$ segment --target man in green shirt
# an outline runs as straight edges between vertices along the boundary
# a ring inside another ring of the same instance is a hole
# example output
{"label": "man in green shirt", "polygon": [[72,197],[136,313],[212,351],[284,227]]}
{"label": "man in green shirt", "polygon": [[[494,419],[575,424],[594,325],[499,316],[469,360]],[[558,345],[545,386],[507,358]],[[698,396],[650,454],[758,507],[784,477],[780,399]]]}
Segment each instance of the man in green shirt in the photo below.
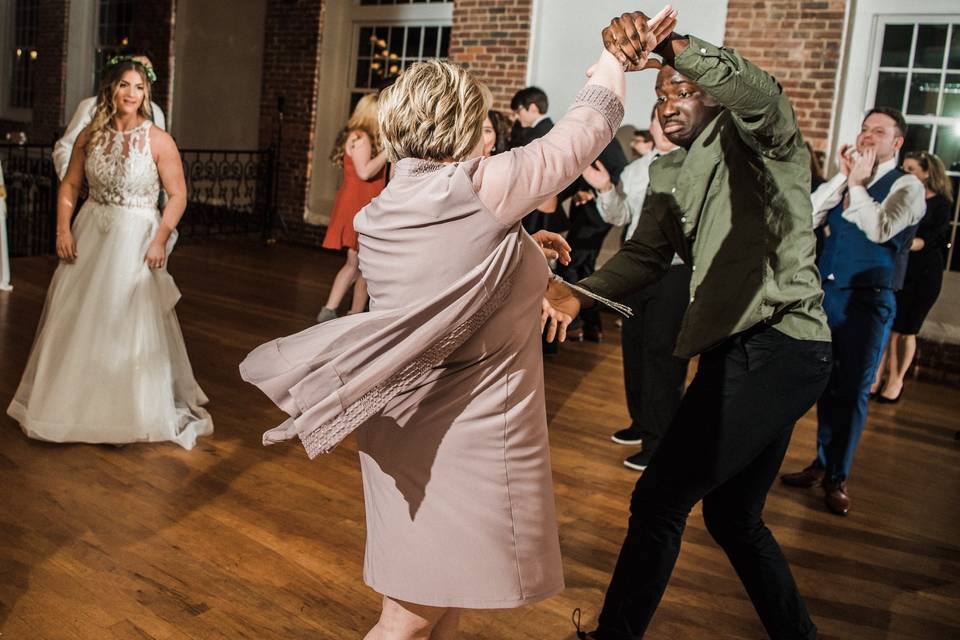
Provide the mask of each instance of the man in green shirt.
{"label": "man in green shirt", "polygon": [[[616,18],[604,32],[605,46],[632,71],[652,66],[651,49],[665,61],[657,79],[658,115],[666,136],[681,148],[650,165],[650,188],[635,235],[600,270],[577,284],[593,296],[620,300],[664,275],[675,252],[691,267],[690,303],[677,341],[676,354],[682,358],[700,354],[698,370],[673,423],[634,489],[627,533],[595,632],[579,637],[623,640],[643,637],[674,568],[688,512],[701,499],[706,527],[725,551],[741,579],[769,635],[776,639],[814,638],[817,634],[781,550],[761,518],[765,498],[783,460],[795,423],[816,401],[827,383],[831,362],[830,334],[821,304],[822,292],[816,266],[809,183],[809,157],[790,102],[776,80],[735,53],[690,36],[671,35],[659,46],[648,35],[647,17],[639,12]],[[555,307],[573,316],[589,298],[557,286],[547,295]]]}

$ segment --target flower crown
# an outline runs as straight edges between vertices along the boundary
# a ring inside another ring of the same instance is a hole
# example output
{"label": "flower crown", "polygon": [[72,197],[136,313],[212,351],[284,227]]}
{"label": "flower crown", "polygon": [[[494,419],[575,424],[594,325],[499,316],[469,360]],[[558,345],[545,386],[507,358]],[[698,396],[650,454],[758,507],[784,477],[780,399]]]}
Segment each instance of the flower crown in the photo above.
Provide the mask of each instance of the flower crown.
{"label": "flower crown", "polygon": [[106,71],[121,63],[127,61],[131,61],[143,69],[148,80],[152,83],[156,82],[157,78],[156,74],[152,66],[143,64],[135,59],[133,55],[119,55],[111,58],[104,67]]}

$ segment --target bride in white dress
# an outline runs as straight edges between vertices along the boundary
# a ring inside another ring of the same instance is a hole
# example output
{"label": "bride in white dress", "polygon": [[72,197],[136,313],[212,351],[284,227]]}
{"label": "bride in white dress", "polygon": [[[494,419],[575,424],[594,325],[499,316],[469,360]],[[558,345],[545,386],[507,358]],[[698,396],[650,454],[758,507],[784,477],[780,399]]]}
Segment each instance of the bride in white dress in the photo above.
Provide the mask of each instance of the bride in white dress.
{"label": "bride in white dress", "polygon": [[[164,264],[175,239],[175,228],[186,207],[186,189],[179,152],[172,138],[150,122],[150,86],[142,65],[127,59],[110,68],[100,90],[95,118],[78,138],[57,200],[57,252],[61,261],[51,281],[35,341],[22,379],[8,411],[29,437],[54,442],[122,443],[172,441],[189,450],[198,438],[213,431],[210,415],[200,407],[208,401],[194,378],[174,309],[180,295]],[[70,221],[85,173],[90,194],[71,228]],[[161,219],[158,204],[161,181],[168,196]]]}

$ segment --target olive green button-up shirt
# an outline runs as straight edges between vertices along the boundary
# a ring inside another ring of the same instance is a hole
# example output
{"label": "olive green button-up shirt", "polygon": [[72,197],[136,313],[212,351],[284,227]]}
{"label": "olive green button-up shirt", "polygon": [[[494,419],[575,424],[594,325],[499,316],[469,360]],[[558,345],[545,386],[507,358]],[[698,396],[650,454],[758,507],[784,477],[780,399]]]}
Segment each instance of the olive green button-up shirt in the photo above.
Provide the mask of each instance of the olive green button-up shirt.
{"label": "olive green button-up shirt", "polygon": [[788,98],[774,78],[732,51],[690,36],[688,47],[676,57],[673,66],[726,107],[686,150],[681,149],[660,158],[650,166],[650,188],[636,232],[602,268],[577,284],[603,297],[618,300],[656,281],[669,267],[675,251],[693,269],[689,303],[674,352],[688,358],[762,322],[792,337],[803,340],[830,341],[830,333],[821,303],[823,295],[816,265],[810,190],[809,156]]}

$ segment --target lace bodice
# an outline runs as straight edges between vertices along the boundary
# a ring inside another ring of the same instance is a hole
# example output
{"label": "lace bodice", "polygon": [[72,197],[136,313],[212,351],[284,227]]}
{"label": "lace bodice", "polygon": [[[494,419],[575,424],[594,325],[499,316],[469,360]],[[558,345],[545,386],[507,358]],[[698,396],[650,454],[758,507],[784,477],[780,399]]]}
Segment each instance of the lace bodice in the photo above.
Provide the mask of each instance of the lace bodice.
{"label": "lace bodice", "polygon": [[136,207],[156,208],[160,191],[159,173],[151,151],[149,134],[153,123],[148,120],[129,131],[121,132],[109,127],[105,129],[104,139],[86,158],[85,169],[91,199],[102,204]]}

